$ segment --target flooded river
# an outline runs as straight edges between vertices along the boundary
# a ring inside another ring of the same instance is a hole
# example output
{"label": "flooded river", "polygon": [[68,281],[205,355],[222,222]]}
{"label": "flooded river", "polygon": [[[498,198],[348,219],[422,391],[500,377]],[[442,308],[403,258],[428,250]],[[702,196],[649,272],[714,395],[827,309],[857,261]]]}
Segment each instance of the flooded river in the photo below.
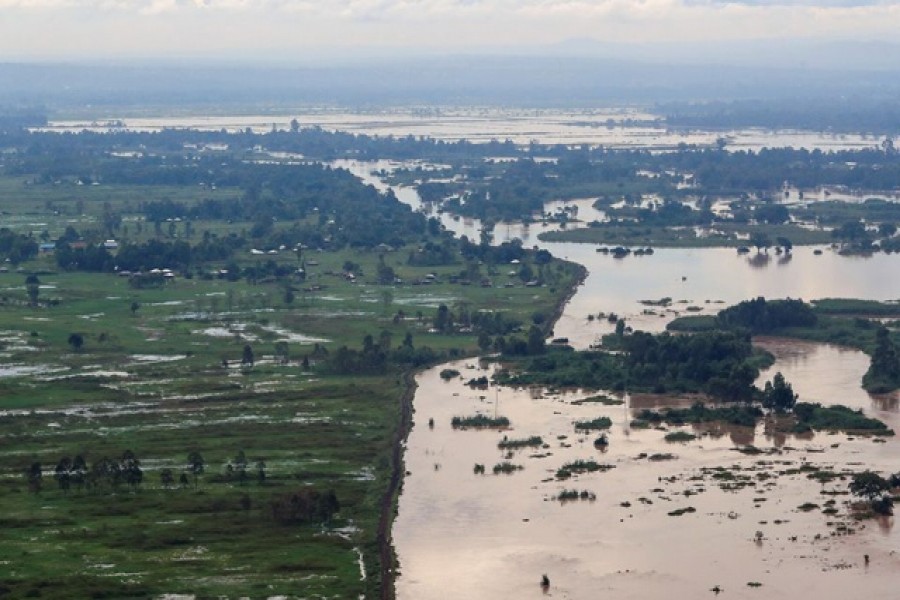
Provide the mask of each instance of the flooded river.
{"label": "flooded river", "polygon": [[[796,436],[775,432],[773,426],[683,428],[699,437],[687,443],[666,442],[664,431],[631,427],[637,409],[680,401],[650,396],[616,396],[623,404],[576,403],[591,394],[492,387],[484,391],[467,387],[464,381],[490,373],[473,359],[429,369],[418,376],[414,423],[404,452],[407,472],[392,533],[400,565],[396,591],[402,600],[529,598],[700,598],[723,593],[729,598],[894,598],[900,563],[900,544],[891,520],[855,521],[848,516],[847,473],[865,467],[886,472],[897,472],[898,441],[834,434]],[[584,349],[611,327],[605,320],[587,316],[615,312],[636,328],[657,331],[678,314],[713,314],[727,304],[757,296],[814,299],[828,297],[900,298],[900,280],[886,274],[899,272],[900,255],[846,258],[827,250],[817,257],[811,248],[797,248],[790,259],[751,260],[728,249],[658,249],[654,255],[617,260],[597,253],[592,245],[539,243],[536,234],[555,225],[498,226],[495,241],[516,237],[586,266],[590,275],[566,307],[554,333]],[[768,337],[756,342],[776,355],[776,363],[760,380],[780,370],[804,400],[847,404],[882,419],[899,431],[898,394],[872,398],[859,387],[869,359],[859,351]],[[509,431],[452,429],[451,418],[479,414],[508,416]],[[602,416],[612,419],[608,446],[600,450],[593,443],[597,436],[575,432],[574,421]],[[559,479],[559,468],[576,460],[595,460],[601,470]],[[497,448],[504,435],[516,439],[540,435],[543,445],[512,451]],[[443,224],[459,234],[477,235],[479,223],[440,215]],[[371,184],[386,187],[370,174],[373,164],[344,163]],[[393,188],[398,197],[416,208],[420,205],[413,189]],[[443,382],[438,373],[448,366],[462,371],[461,378]],[[493,474],[493,467],[505,461],[519,467],[510,474]],[[672,298],[669,308],[649,307],[639,301]],[[585,497],[563,502],[556,498],[567,489]],[[551,582],[546,590],[538,584],[545,573]],[[810,472],[831,474],[818,479],[810,478]],[[484,465],[484,474],[475,474],[475,465]],[[738,451],[753,445],[753,454]]]}

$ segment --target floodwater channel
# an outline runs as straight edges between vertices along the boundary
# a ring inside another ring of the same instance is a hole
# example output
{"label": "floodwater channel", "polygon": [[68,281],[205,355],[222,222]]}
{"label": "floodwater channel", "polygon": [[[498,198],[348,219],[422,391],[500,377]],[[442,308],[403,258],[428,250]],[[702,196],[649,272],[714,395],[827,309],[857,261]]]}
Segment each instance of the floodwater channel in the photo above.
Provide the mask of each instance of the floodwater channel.
{"label": "floodwater channel", "polygon": [[[725,593],[730,598],[896,598],[896,575],[900,570],[900,543],[891,519],[856,521],[848,516],[847,473],[867,468],[884,472],[897,472],[898,441],[819,433],[799,436],[777,432],[770,422],[752,428],[713,426],[679,428],[699,436],[687,443],[665,442],[664,431],[631,427],[640,408],[688,404],[694,399],[612,394],[621,404],[577,403],[597,392],[469,387],[465,381],[489,374],[492,368],[472,359],[438,366],[418,374],[414,422],[404,450],[406,473],[392,536],[399,561],[396,593],[401,600],[528,598],[695,598]],[[582,349],[612,327],[597,314],[615,312],[636,329],[659,331],[678,314],[713,314],[726,305],[757,296],[802,298],[851,297],[893,300],[900,296],[900,256],[879,254],[864,258],[843,257],[827,249],[819,256],[810,248],[796,248],[790,258],[774,255],[765,260],[726,249],[657,249],[653,255],[616,259],[596,252],[591,244],[539,243],[536,233],[559,225],[499,225],[495,231],[496,242],[515,237],[585,266],[590,274],[565,308],[553,334]],[[854,349],[765,337],[755,342],[775,354],[776,364],[760,376],[762,382],[780,370],[803,400],[858,407],[900,431],[897,394],[872,398],[859,386],[869,358]],[[451,418],[479,414],[506,416],[512,422],[508,431],[452,429]],[[612,419],[605,449],[593,445],[597,435],[576,432],[573,422],[602,416]],[[345,162],[341,165],[383,190],[387,187],[372,173],[388,165]],[[602,469],[561,480],[559,467],[577,460],[594,460]],[[440,221],[460,235],[478,236],[480,223],[443,214]],[[504,435],[515,439],[540,436],[542,445],[509,451],[497,448]],[[422,206],[414,189],[393,186],[396,197],[416,208]],[[507,461],[519,467],[510,474],[493,474],[493,466]],[[459,369],[461,376],[446,382],[438,374],[445,368]],[[640,301],[672,298],[669,307],[648,306]],[[567,501],[557,499],[565,489],[585,497]],[[832,478],[809,478],[815,472],[834,473]],[[545,573],[551,582],[547,589],[538,584]],[[475,474],[475,465],[484,465],[484,474]],[[578,211],[592,210],[588,199]]]}

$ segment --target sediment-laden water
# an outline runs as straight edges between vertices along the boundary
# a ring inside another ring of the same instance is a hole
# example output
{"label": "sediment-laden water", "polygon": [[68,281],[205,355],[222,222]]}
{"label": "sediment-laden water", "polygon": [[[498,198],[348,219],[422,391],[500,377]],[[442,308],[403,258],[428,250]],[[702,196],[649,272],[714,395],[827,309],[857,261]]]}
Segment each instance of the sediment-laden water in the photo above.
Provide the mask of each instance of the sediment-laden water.
{"label": "sediment-laden water", "polygon": [[[866,468],[897,472],[898,441],[835,434],[793,435],[777,433],[769,423],[752,428],[713,426],[683,428],[699,437],[688,443],[665,442],[663,431],[630,427],[639,408],[692,403],[693,398],[618,395],[624,404],[572,403],[589,394],[505,388],[472,389],[464,381],[489,373],[471,359],[426,370],[417,377],[414,424],[405,448],[406,471],[393,538],[400,565],[396,591],[401,600],[526,598],[547,595],[562,598],[696,598],[725,592],[730,598],[891,598],[895,592],[900,553],[892,519],[856,521],[849,516],[848,473]],[[517,237],[588,267],[589,276],[566,307],[553,333],[584,349],[612,326],[597,314],[614,312],[637,329],[658,331],[680,314],[713,314],[727,305],[756,296],[801,298],[854,297],[888,300],[900,298],[900,281],[884,274],[900,272],[900,256],[880,254],[865,258],[842,257],[830,251],[816,256],[811,248],[795,248],[793,256],[747,257],[728,249],[658,249],[653,255],[616,260],[587,245],[538,242],[535,235],[545,227],[509,224],[494,231],[497,241]],[[761,382],[780,370],[804,400],[860,407],[900,431],[899,394],[871,397],[859,385],[869,359],[860,351],[769,337],[756,342],[776,355],[776,364],[761,376]],[[478,413],[509,417],[510,430],[453,430],[450,419]],[[596,437],[575,432],[574,421],[605,415],[613,421],[604,450],[594,446]],[[560,480],[557,469],[576,460],[594,460],[602,469]],[[502,438],[542,437],[543,446],[510,451],[497,447]],[[441,215],[442,223],[459,234],[477,236],[480,223]],[[370,174],[373,164],[345,163],[370,183],[385,186]],[[399,199],[419,208],[414,189],[392,188]],[[460,369],[463,377],[447,382],[437,375],[446,367]],[[510,474],[493,474],[493,467],[505,461],[521,467]],[[669,307],[650,307],[640,301],[672,298]],[[557,497],[567,489],[586,498],[562,502]],[[552,583],[546,590],[538,584],[545,573]],[[485,474],[474,473],[476,464],[485,466]]]}

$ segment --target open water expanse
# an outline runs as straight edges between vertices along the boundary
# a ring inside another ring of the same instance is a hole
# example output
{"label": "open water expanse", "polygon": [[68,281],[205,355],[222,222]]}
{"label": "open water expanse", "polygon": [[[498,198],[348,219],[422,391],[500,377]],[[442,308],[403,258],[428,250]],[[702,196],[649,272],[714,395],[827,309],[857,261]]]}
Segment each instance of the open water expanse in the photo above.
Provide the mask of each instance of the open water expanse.
{"label": "open water expanse", "polygon": [[236,131],[248,129],[259,133],[289,128],[291,119],[296,118],[302,127],[317,126],[330,131],[336,130],[376,136],[425,136],[448,141],[466,139],[474,142],[503,141],[508,139],[517,144],[527,144],[534,140],[543,144],[582,144],[601,145],[612,148],[644,148],[658,150],[673,150],[680,144],[714,145],[719,138],[725,138],[730,149],[740,150],[790,146],[824,150],[853,149],[879,146],[881,140],[870,136],[790,130],[749,129],[720,131],[670,129],[654,115],[634,109],[605,109],[573,111],[478,108],[455,109],[451,108],[425,110],[405,109],[364,112],[304,108],[292,114],[278,113],[258,115],[185,116],[133,117],[114,114],[95,120],[63,120],[51,122],[43,129],[57,131],[107,131],[125,128],[136,131],[157,131],[163,128],[187,128]]}

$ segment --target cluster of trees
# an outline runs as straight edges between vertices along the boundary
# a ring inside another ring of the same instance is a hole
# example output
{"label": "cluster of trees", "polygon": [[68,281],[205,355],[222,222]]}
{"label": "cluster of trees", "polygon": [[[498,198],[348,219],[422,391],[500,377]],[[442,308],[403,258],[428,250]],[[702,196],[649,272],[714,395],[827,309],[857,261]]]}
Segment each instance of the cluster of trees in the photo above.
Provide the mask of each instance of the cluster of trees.
{"label": "cluster of trees", "polygon": [[710,332],[687,335],[651,334],[639,331],[621,338],[620,342],[623,353],[616,354],[599,351],[576,352],[563,348],[547,349],[543,355],[521,361],[515,374],[507,373],[500,376],[502,380],[517,384],[538,384],[605,389],[628,389],[657,392],[702,392],[726,401],[752,401],[762,398],[766,405],[775,408],[790,408],[783,398],[787,385],[781,377],[769,392],[760,392],[754,385],[761,359],[755,356],[747,332]]}
{"label": "cluster of trees", "polygon": [[900,355],[891,337],[890,331],[882,325],[876,332],[874,349],[871,356],[870,366],[863,378],[863,385],[868,391],[876,393],[888,392],[900,387]]}
{"label": "cluster of trees", "polygon": [[376,341],[372,335],[365,335],[361,349],[355,349],[343,346],[327,354],[325,369],[330,372],[343,375],[368,375],[385,374],[392,366],[417,367],[433,363],[444,357],[459,355],[458,350],[447,353],[440,353],[427,346],[415,347],[411,333],[407,333],[400,345],[396,347],[391,346],[392,336],[389,331],[383,330]]}
{"label": "cluster of trees", "polygon": [[[53,477],[61,491],[67,493],[73,488],[80,491],[85,489],[95,491],[114,490],[125,484],[133,489],[138,487],[144,479],[144,473],[139,459],[133,451],[127,449],[119,458],[102,457],[90,464],[83,455],[79,454],[74,457],[64,456],[56,464],[53,470]],[[179,477],[180,486],[188,486],[191,474],[196,486],[199,475],[203,474],[205,467],[204,459],[199,452],[193,451],[188,454],[186,464]],[[43,486],[43,465],[35,460],[23,472],[31,492],[39,493]],[[169,468],[165,468],[160,471],[160,481],[165,488],[175,484],[175,472]]]}
{"label": "cluster of trees", "polygon": [[678,391],[703,391],[713,396],[728,400],[748,401],[753,399],[756,389],[753,384],[759,372],[751,360],[753,352],[749,335],[736,332],[718,332],[700,333],[688,336],[664,334],[655,335],[639,331],[622,339],[623,346],[626,352],[625,364],[629,381],[636,385],[652,388],[655,392]]}
{"label": "cluster of trees", "polygon": [[717,324],[724,329],[744,328],[754,334],[770,333],[776,330],[791,327],[813,327],[817,322],[817,316],[811,306],[798,299],[767,300],[762,296],[755,299],[744,301],[720,311],[717,316]]}
{"label": "cluster of trees", "polygon": [[32,237],[17,233],[5,227],[0,228],[0,258],[9,259],[10,263],[16,265],[37,255],[39,247],[38,242]]}
{"label": "cluster of trees", "polygon": [[297,490],[279,495],[272,499],[270,506],[271,515],[276,522],[283,525],[300,525],[312,523],[328,523],[340,509],[340,504],[333,489],[323,493],[310,487]]}
{"label": "cluster of trees", "polygon": [[[59,489],[66,493],[73,487],[79,490],[88,489],[94,490],[115,489],[124,483],[134,489],[143,481],[143,472],[140,461],[132,450],[126,450],[121,457],[114,459],[103,457],[95,461],[90,466],[82,454],[72,458],[66,455],[57,462],[53,471],[53,476]],[[43,479],[43,469],[40,462],[33,462],[24,472],[30,491],[37,493],[42,489]]]}

